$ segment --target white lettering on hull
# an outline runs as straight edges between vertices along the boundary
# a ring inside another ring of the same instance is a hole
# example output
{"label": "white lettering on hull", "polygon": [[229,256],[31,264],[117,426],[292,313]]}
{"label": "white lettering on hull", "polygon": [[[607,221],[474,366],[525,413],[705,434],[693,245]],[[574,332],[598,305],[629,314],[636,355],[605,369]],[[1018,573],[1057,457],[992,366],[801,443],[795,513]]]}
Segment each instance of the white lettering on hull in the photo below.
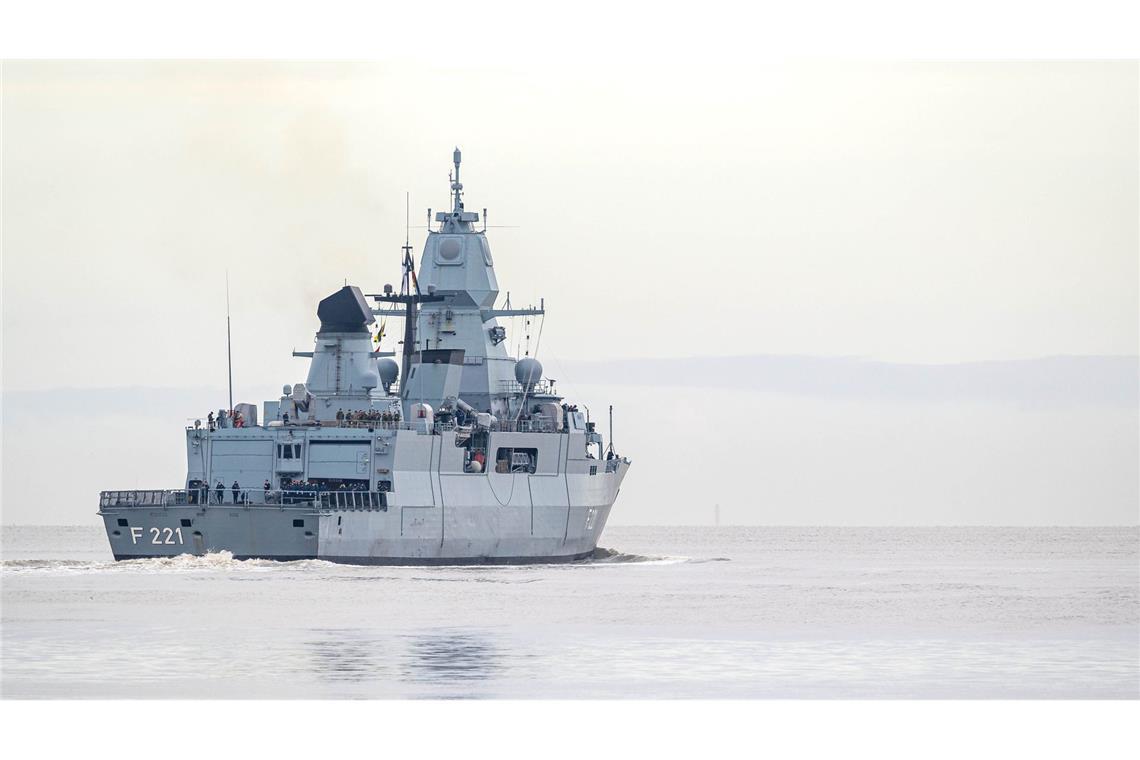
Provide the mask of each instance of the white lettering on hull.
{"label": "white lettering on hull", "polygon": [[[163,528],[153,527],[149,529],[150,537],[150,543],[153,545],[180,545],[184,544],[183,535],[180,527],[176,528]],[[131,527],[130,530],[133,545],[137,545],[143,536],[143,528],[137,527]]]}

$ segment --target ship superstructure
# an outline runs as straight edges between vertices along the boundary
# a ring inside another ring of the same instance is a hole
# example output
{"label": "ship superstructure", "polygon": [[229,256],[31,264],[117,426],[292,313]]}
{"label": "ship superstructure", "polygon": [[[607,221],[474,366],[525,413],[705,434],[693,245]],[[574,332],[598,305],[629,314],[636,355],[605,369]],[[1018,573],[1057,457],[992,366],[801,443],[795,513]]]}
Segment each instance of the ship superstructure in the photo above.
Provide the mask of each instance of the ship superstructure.
{"label": "ship superstructure", "polygon": [[[171,490],[103,491],[99,506],[116,560],[227,551],[240,558],[321,559],[354,563],[497,563],[566,561],[589,557],[595,549],[630,463],[608,446],[586,413],[559,395],[535,356],[511,356],[507,332],[499,318],[542,316],[544,308],[494,308],[500,297],[492,255],[479,214],[464,209],[460,150],[454,150],[450,210],[436,213],[416,271],[406,242],[402,286],[371,295],[347,285],[320,302],[313,351],[293,353],[311,361],[305,382],[284,386],[281,396],[261,406],[237,404],[186,428],[187,474],[183,487]],[[405,320],[399,353],[376,350],[373,335],[376,318]]]}

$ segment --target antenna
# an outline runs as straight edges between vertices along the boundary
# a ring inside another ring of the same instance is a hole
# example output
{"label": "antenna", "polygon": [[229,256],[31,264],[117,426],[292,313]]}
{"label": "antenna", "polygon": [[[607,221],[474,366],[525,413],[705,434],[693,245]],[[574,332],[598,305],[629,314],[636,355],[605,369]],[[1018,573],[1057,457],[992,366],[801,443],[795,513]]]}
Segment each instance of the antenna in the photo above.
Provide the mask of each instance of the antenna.
{"label": "antenna", "polygon": [[[418,295],[420,290],[414,270],[415,266],[410,243],[410,192],[406,191],[406,238],[405,243],[402,247],[403,254],[402,261],[403,274],[400,295],[411,295],[413,288]],[[429,208],[428,213],[429,224],[430,226],[431,211]]]}
{"label": "antenna", "polygon": [[232,378],[232,350],[230,321],[230,301],[229,292],[228,269],[226,271],[226,314],[227,336],[227,363],[228,379],[229,401],[229,411],[232,415],[233,407]]}
{"label": "antenna", "polygon": [[457,213],[462,211],[463,207],[461,194],[463,187],[460,180],[461,151],[457,146],[453,152],[454,176],[451,182],[451,188],[454,194],[453,203],[453,212]]}
{"label": "antenna", "polygon": [[609,440],[608,451],[612,454],[614,450],[613,441],[613,406],[612,403],[609,407]]}
{"label": "antenna", "polygon": [[540,301],[540,308],[544,311],[540,319],[540,324],[536,344],[534,357],[537,358],[541,344],[541,338],[545,320],[544,299],[543,297]]}

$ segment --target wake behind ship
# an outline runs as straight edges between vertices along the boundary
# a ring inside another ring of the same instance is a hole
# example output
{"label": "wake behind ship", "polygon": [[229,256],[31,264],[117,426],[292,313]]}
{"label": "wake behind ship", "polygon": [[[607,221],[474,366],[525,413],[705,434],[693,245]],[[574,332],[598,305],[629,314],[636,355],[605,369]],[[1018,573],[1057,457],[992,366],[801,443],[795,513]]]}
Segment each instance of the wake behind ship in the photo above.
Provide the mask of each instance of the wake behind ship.
{"label": "wake behind ship", "polygon": [[[404,246],[402,287],[367,296],[356,286],[345,286],[321,301],[316,312],[320,322],[312,352],[293,352],[311,360],[306,381],[284,386],[281,397],[257,406],[241,403],[197,421],[185,431],[187,474],[181,489],[102,491],[99,510],[116,560],[228,551],[238,558],[319,559],[358,564],[440,564],[549,562],[578,560],[593,554],[631,461],[605,442],[588,414],[559,395],[535,356],[511,357],[502,318],[543,316],[543,308],[496,308],[499,290],[485,228],[475,229],[480,214],[464,210],[460,150],[455,149],[450,211],[437,213],[416,271],[409,244]],[[377,350],[376,317],[405,320],[400,355]]]}

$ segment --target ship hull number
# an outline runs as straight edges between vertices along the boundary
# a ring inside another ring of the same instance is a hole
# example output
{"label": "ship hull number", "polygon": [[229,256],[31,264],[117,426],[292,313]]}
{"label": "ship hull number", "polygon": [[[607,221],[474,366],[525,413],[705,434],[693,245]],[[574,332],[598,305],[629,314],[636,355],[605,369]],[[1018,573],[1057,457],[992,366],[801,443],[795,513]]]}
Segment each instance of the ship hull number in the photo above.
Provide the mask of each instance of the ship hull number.
{"label": "ship hull number", "polygon": [[141,542],[157,545],[180,545],[184,543],[181,527],[177,528],[161,528],[153,527],[145,530],[140,527],[131,527],[132,544],[136,545]]}

